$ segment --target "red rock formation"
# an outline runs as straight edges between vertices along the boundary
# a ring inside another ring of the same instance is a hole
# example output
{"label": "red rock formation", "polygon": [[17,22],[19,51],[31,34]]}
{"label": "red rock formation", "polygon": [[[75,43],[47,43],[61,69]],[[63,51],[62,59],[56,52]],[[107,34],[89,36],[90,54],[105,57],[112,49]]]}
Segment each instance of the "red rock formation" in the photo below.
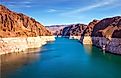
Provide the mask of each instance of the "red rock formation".
{"label": "red rock formation", "polygon": [[72,24],[74,25],[69,25],[69,26],[64,28],[62,34],[62,36],[81,36],[84,30],[86,29],[87,25],[81,24]]}
{"label": "red rock formation", "polygon": [[31,36],[29,37],[38,36],[48,36],[53,34],[49,31],[42,25],[34,19],[27,16],[21,13],[17,13],[10,10],[4,6],[2,5],[0,5],[0,37],[26,37]]}
{"label": "red rock formation", "polygon": [[84,36],[91,36],[93,30],[95,25],[100,21],[98,20],[93,20],[93,21],[89,23],[86,29],[85,29],[83,34],[81,35]]}
{"label": "red rock formation", "polygon": [[113,38],[121,38],[121,16],[115,16],[117,17],[107,18],[102,20],[97,24],[95,26],[92,33],[92,36],[99,37]]}

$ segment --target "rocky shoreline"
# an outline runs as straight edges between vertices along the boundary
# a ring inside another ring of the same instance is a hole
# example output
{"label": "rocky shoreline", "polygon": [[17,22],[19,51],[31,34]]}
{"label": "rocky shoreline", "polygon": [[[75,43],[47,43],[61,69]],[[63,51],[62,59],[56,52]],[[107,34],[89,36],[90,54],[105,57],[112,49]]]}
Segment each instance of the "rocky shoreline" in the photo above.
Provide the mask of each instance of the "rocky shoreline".
{"label": "rocky shoreline", "polygon": [[0,38],[0,55],[5,54],[16,52],[23,52],[28,49],[31,48],[39,48],[43,45],[47,43],[49,41],[54,41],[55,39],[55,37],[53,36],[39,36],[37,37],[25,37],[27,38],[23,37],[19,37],[7,38]]}
{"label": "rocky shoreline", "polygon": [[121,54],[121,38],[113,38],[110,40],[104,37],[93,37],[87,36],[80,40],[80,42],[84,45],[89,45],[96,46],[100,48],[104,51],[105,51],[115,54]]}
{"label": "rocky shoreline", "polygon": [[92,37],[92,39],[93,45],[94,45],[100,48],[105,51],[116,54],[121,54],[121,38],[113,38],[110,40],[104,37]]}

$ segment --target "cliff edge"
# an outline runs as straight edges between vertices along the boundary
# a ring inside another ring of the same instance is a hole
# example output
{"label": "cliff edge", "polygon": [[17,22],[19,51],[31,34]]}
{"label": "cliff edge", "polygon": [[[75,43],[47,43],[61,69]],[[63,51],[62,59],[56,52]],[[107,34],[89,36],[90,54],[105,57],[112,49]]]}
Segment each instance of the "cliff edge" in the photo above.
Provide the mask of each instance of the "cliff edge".
{"label": "cliff edge", "polygon": [[54,36],[52,36],[52,33],[48,30],[41,24],[34,19],[25,15],[21,13],[17,13],[13,11],[9,10],[9,9],[2,5],[0,5],[0,55],[14,52],[23,52],[29,48],[38,48],[45,44],[46,44],[47,41],[51,41],[55,40]]}

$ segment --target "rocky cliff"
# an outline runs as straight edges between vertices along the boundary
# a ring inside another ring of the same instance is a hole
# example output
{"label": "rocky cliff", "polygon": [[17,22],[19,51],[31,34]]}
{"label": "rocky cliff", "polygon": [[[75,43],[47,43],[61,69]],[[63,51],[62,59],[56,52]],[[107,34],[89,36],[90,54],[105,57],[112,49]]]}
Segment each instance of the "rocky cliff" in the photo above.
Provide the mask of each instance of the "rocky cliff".
{"label": "rocky cliff", "polygon": [[83,36],[91,36],[95,26],[99,21],[100,20],[93,20],[93,21],[89,23],[87,27],[84,31],[82,35]]}
{"label": "rocky cliff", "polygon": [[109,52],[117,54],[121,54],[121,16],[115,16],[117,17],[107,18],[103,19],[99,21],[95,21],[95,19],[93,22],[89,23],[89,24],[84,32],[82,36],[83,36],[80,41],[84,44],[91,44],[99,47],[105,51],[109,51]]}
{"label": "rocky cliff", "polygon": [[91,36],[94,28],[95,26],[99,21],[100,20],[93,20],[93,21],[89,23],[87,27],[82,34],[80,40],[83,44],[92,44],[92,40]]}
{"label": "rocky cliff", "polygon": [[84,30],[86,29],[87,25],[83,24],[72,24],[74,25],[70,25],[64,28],[62,34],[62,36],[81,36]]}
{"label": "rocky cliff", "polygon": [[112,38],[121,38],[121,16],[115,16],[117,17],[107,18],[102,20],[98,23],[96,24],[94,28],[91,36],[98,37],[105,37],[109,39]]}
{"label": "rocky cliff", "polygon": [[10,10],[4,6],[2,5],[0,5],[0,37],[21,37],[19,36],[23,37],[27,37],[30,36],[28,37],[39,36],[49,36],[53,34],[49,31],[41,24],[34,19],[27,16],[21,13],[17,13]]}
{"label": "rocky cliff", "polygon": [[20,52],[24,51],[23,52],[29,48],[38,48],[45,44],[47,41],[51,41],[55,40],[54,36],[52,36],[52,33],[48,30],[41,24],[34,19],[27,16],[21,13],[17,13],[10,10],[4,6],[2,5],[0,5],[0,55],[14,52]]}

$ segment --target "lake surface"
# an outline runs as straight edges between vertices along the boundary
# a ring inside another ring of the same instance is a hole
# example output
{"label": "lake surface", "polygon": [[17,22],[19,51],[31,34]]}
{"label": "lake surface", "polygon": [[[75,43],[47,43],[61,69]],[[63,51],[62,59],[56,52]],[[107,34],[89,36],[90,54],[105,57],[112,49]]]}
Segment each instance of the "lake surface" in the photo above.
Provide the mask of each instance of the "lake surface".
{"label": "lake surface", "polygon": [[22,53],[15,53],[1,56],[1,78],[121,78],[121,56],[111,54],[102,52],[103,51],[98,48],[94,47],[95,46],[91,47],[90,45],[83,45],[79,42],[76,40],[70,40],[66,38],[57,38],[56,41],[52,42],[50,42],[41,48],[39,52],[33,52],[28,54]]}

